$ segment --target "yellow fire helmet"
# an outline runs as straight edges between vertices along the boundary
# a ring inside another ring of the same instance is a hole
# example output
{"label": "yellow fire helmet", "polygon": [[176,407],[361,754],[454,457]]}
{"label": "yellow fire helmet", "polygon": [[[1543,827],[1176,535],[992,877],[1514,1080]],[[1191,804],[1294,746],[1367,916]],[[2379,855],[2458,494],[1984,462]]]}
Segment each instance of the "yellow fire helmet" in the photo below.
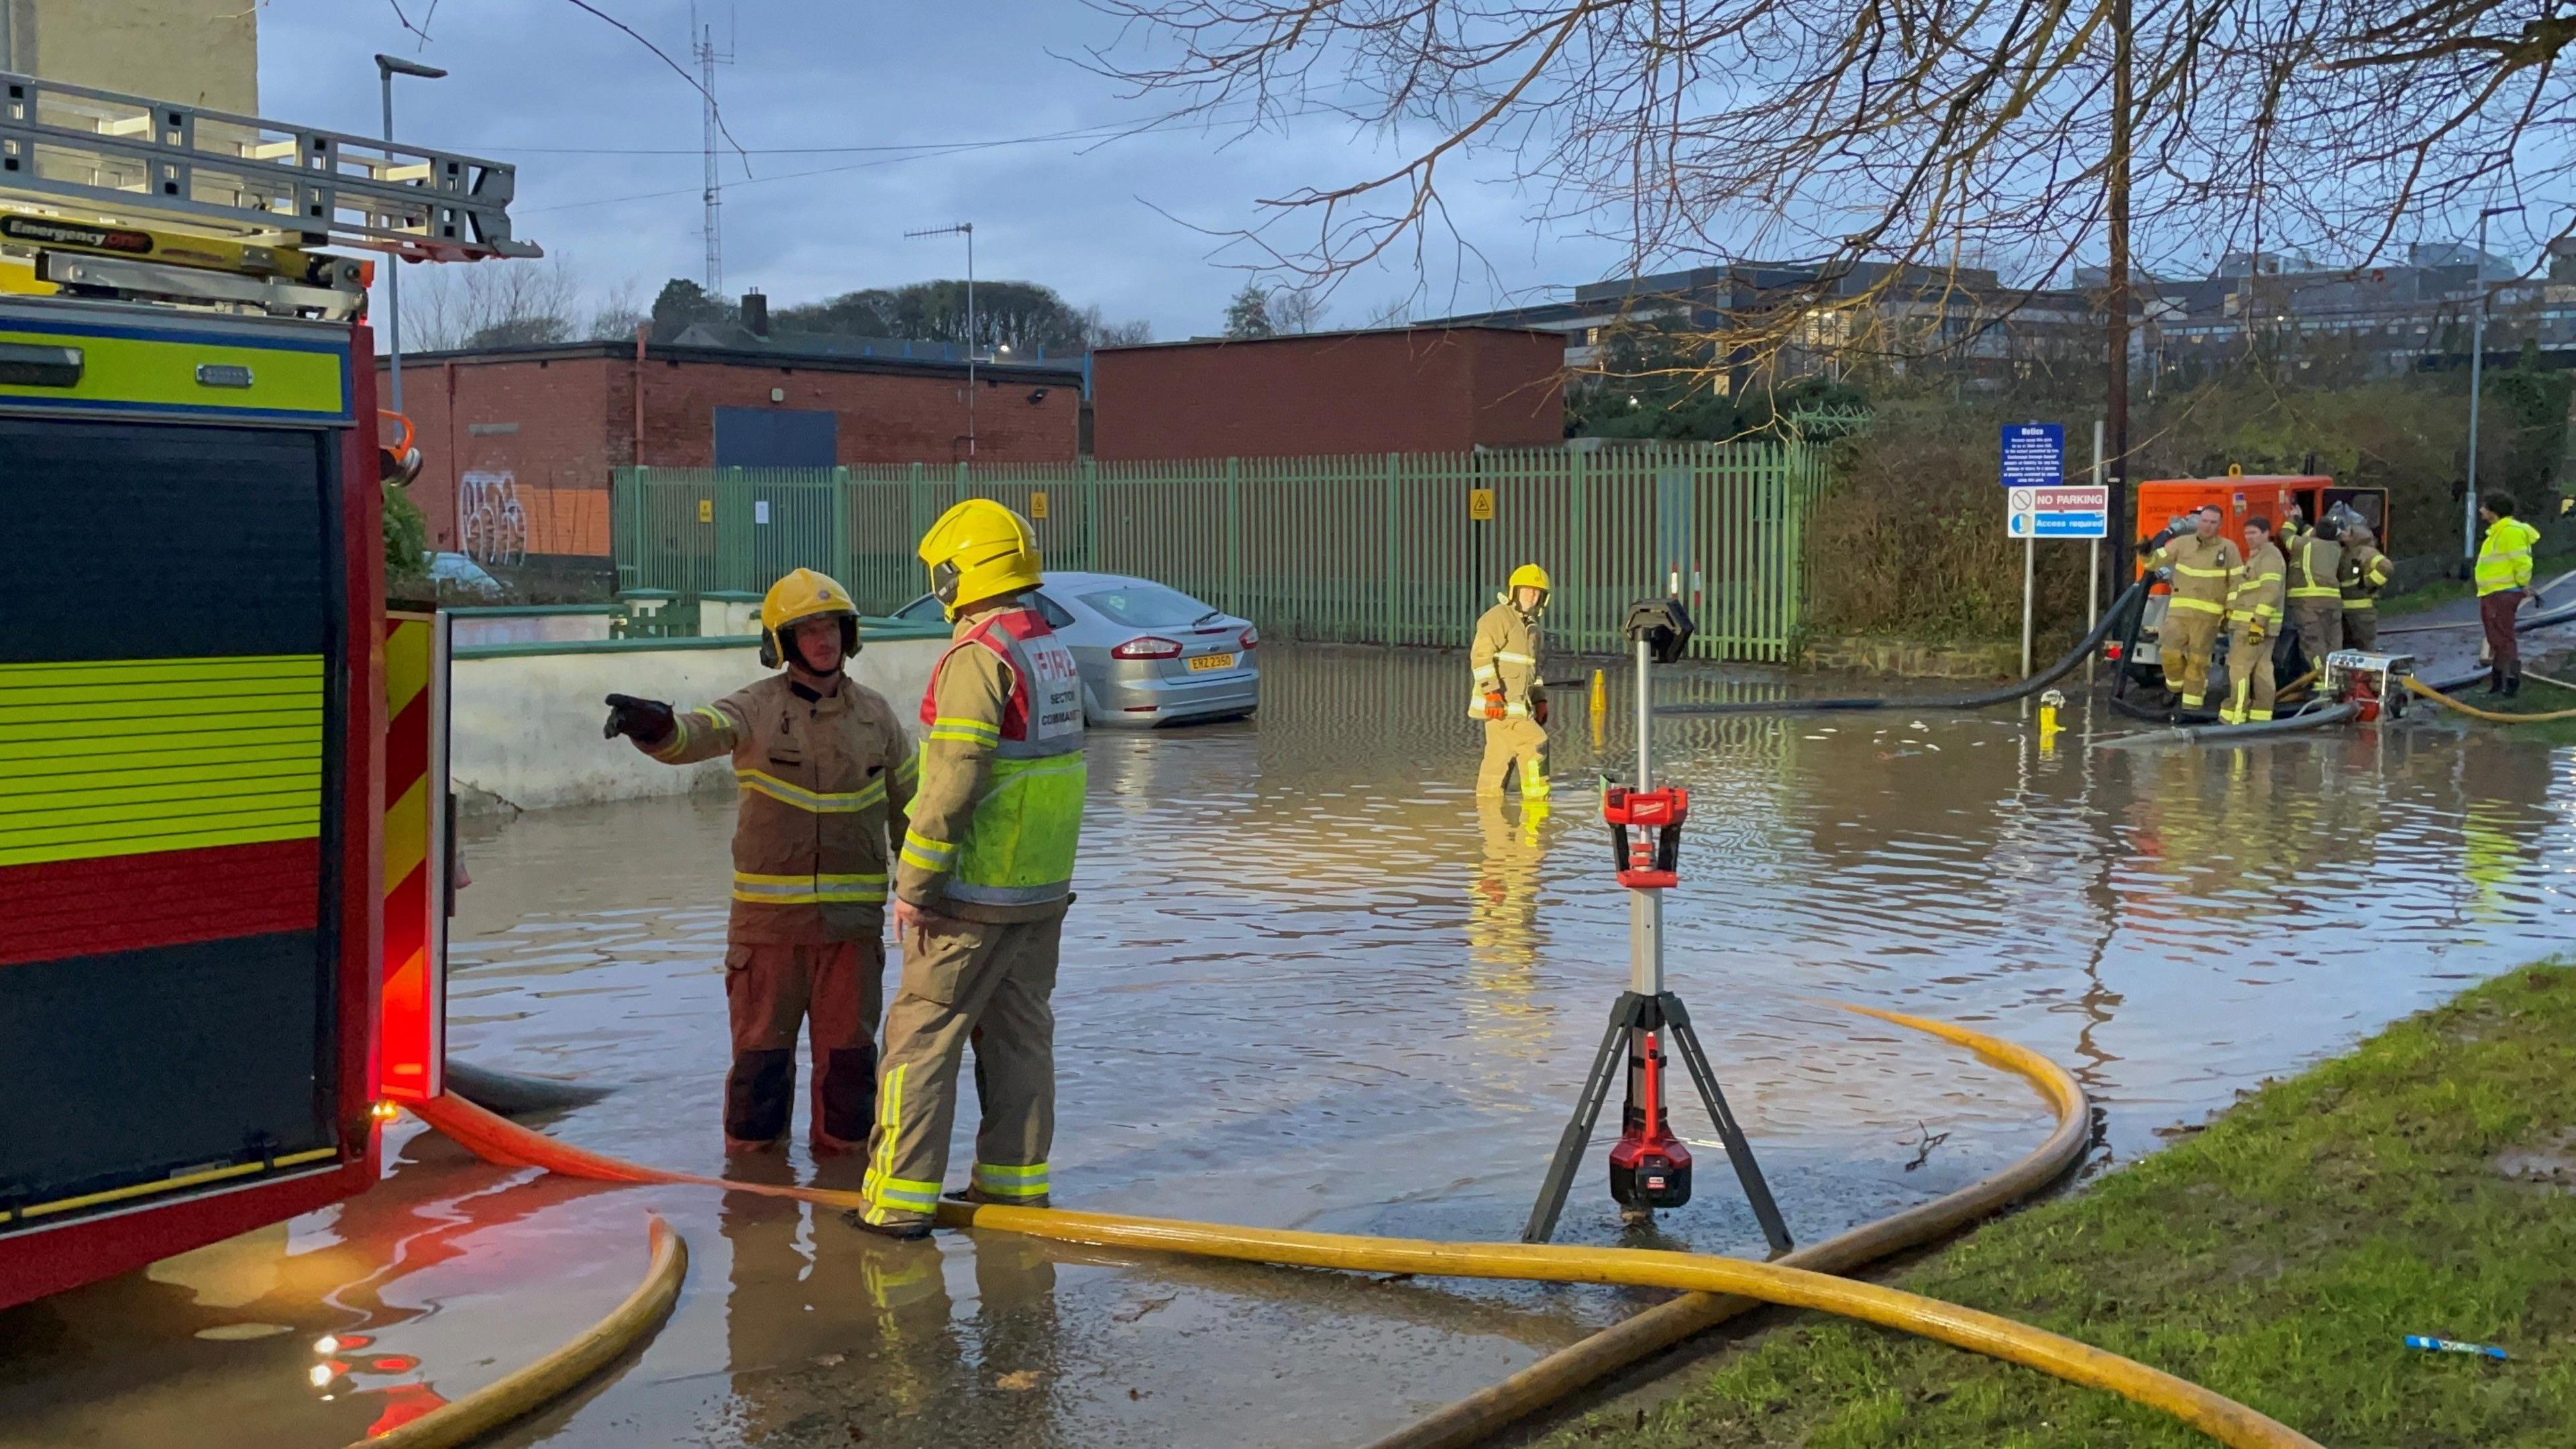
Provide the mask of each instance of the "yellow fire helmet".
{"label": "yellow fire helmet", "polygon": [[837,614],[841,623],[844,658],[855,656],[860,647],[857,609],[850,595],[835,579],[809,568],[798,568],[778,580],[768,591],[762,602],[759,654],[764,667],[780,667],[788,658],[785,631],[803,620]]}
{"label": "yellow fire helmet", "polygon": [[1016,595],[1039,585],[1043,571],[1032,526],[1016,512],[991,499],[968,499],[948,509],[924,536],[917,553],[929,571],[932,591],[952,621],[963,604]]}
{"label": "yellow fire helmet", "polygon": [[1528,563],[1515,568],[1509,577],[1504,597],[1506,601],[1512,601],[1521,587],[1533,587],[1540,591],[1540,597],[1532,611],[1543,609],[1553,588],[1550,577],[1544,568],[1534,563]]}

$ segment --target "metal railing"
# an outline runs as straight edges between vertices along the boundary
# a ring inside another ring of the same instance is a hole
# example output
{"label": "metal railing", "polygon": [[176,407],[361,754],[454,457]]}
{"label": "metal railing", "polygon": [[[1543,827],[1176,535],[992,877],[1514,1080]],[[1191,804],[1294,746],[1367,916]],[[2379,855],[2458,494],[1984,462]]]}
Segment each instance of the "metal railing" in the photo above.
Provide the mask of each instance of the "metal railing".
{"label": "metal railing", "polygon": [[1706,657],[1785,661],[1802,622],[1804,521],[1823,474],[1821,449],[1790,443],[1652,445],[1627,448],[1114,464],[928,465],[826,469],[618,469],[612,528],[620,588],[667,588],[683,596],[760,589],[794,566],[818,567],[844,582],[865,612],[892,612],[925,590],[914,544],[943,510],[965,497],[994,497],[1031,518],[1049,568],[1147,576],[1250,619],[1275,638],[1338,642],[1460,646],[1513,565],[1536,560],[1556,581],[1546,629],[1556,648],[1618,653],[1624,605],[1665,586],[1684,590],[1702,627],[1694,652]]}

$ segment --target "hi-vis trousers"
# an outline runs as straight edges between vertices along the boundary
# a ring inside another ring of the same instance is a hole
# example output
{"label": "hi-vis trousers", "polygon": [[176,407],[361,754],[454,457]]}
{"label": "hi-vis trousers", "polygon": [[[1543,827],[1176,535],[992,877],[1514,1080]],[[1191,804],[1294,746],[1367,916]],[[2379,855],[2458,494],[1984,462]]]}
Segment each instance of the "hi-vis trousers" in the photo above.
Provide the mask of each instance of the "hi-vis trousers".
{"label": "hi-vis trousers", "polygon": [[1475,788],[1480,795],[1503,794],[1506,776],[1517,764],[1519,775],[1519,787],[1523,797],[1545,797],[1549,792],[1546,728],[1534,720],[1523,716],[1484,720],[1485,746]]}
{"label": "hi-vis trousers", "polygon": [[1047,1159],[1055,1123],[1052,1004],[1063,915],[1048,918],[1005,924],[966,922],[949,934],[906,931],[899,992],[888,1010],[874,1130],[864,1185],[867,1221],[878,1225],[918,1223],[933,1217],[943,1184],[955,1115],[962,1057],[972,1039],[981,1121],[971,1182],[990,1200],[1043,1207],[1049,1194]]}

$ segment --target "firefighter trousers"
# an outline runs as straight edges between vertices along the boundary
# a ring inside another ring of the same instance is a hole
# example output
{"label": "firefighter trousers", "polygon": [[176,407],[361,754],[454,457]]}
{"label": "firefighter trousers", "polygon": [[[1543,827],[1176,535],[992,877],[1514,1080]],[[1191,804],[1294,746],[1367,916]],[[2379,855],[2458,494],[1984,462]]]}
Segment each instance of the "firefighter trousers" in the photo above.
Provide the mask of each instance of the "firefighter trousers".
{"label": "firefighter trousers", "polygon": [[726,988],[734,1056],[725,1094],[725,1131],[729,1147],[739,1150],[762,1148],[785,1136],[790,1122],[795,1078],[794,1051],[800,1023],[806,1028],[811,1056],[809,1140],[818,1154],[854,1151],[865,1145],[874,1113],[875,1067],[874,1031],[882,1000],[883,946],[876,938],[820,944],[739,944],[726,953]]}
{"label": "firefighter trousers", "polygon": [[1546,728],[1527,716],[1484,720],[1485,741],[1483,756],[1475,786],[1478,795],[1504,794],[1506,777],[1518,766],[1520,792],[1525,797],[1543,797],[1549,793]]}
{"label": "firefighter trousers", "polygon": [[2265,722],[2273,718],[2276,692],[2276,678],[2271,639],[2249,640],[2246,624],[2238,623],[2230,627],[2228,655],[2230,678],[2229,692],[2219,714],[2223,723]]}
{"label": "firefighter trousers", "polygon": [[878,1084],[878,1110],[864,1186],[867,1222],[881,1225],[920,1223],[932,1218],[945,1177],[962,1060],[971,1040],[981,1117],[971,1181],[989,1200],[1042,1207],[1049,1197],[1048,1158],[1054,1126],[1053,993],[1063,917],[1062,912],[1044,919],[1004,924],[962,921],[948,933],[906,932],[900,986],[886,1018],[886,1046]]}
{"label": "firefighter trousers", "polygon": [[2171,604],[2159,628],[2160,659],[2170,688],[2177,692],[2184,707],[2197,708],[2203,704],[2221,616],[2177,603]]}
{"label": "firefighter trousers", "polygon": [[2344,647],[2346,620],[2340,596],[2330,599],[2299,599],[2291,601],[2290,609],[2292,622],[2311,667],[2321,669],[2326,656]]}
{"label": "firefighter trousers", "polygon": [[2375,604],[2365,604],[2359,608],[2348,603],[2343,607],[2342,626],[2345,647],[2366,652],[2375,650],[2377,631],[2377,616]]}

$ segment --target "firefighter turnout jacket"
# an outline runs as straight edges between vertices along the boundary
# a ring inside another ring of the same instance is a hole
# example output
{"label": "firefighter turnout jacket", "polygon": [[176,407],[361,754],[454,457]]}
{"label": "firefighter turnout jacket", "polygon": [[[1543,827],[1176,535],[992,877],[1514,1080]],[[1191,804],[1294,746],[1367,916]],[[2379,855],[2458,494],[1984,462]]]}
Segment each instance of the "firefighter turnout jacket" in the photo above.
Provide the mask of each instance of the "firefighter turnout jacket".
{"label": "firefighter turnout jacket", "polygon": [[679,766],[730,754],[739,791],[729,940],[736,944],[809,944],[881,938],[892,842],[905,832],[917,766],[893,709],[882,696],[842,674],[833,693],[818,694],[782,671],[715,702],[676,713],[674,732],[656,746],[637,746],[657,760]]}
{"label": "firefighter turnout jacket", "polygon": [[2344,549],[2340,575],[2343,606],[2346,610],[2374,610],[2376,599],[2392,578],[2391,563],[2387,556],[2370,542],[2355,542]]}
{"label": "firefighter turnout jacket", "polygon": [[2267,541],[2245,563],[2229,599],[2227,617],[2231,626],[2250,625],[2252,637],[2269,639],[2280,635],[2283,617],[2285,564],[2280,550]]}
{"label": "firefighter turnout jacket", "polygon": [[[1507,599],[1488,609],[1479,619],[1471,641],[1472,692],[1467,711],[1471,719],[1530,717],[1537,702],[1544,698],[1544,687],[1537,672],[1540,642],[1533,619]],[[1494,702],[1499,695],[1499,714]]]}
{"label": "firefighter turnout jacket", "polygon": [[2245,562],[2236,544],[2222,536],[2204,540],[2194,533],[2185,533],[2166,542],[2149,556],[2149,565],[2172,570],[2170,609],[2204,613],[2218,619],[2225,616]]}
{"label": "firefighter turnout jacket", "polygon": [[2291,542],[2287,551],[2287,596],[2295,604],[2299,600],[2334,601],[2338,608],[2342,595],[2340,576],[2343,551],[2338,542],[2312,533],[2303,535]]}
{"label": "firefighter turnout jacket", "polygon": [[1069,896],[1086,786],[1080,682],[1074,658],[1035,610],[1013,606],[986,609],[957,619],[951,648],[936,664],[919,713],[925,729],[916,794],[897,864],[896,889],[900,899],[922,910],[963,920],[1002,923],[1040,919],[1062,912]]}

